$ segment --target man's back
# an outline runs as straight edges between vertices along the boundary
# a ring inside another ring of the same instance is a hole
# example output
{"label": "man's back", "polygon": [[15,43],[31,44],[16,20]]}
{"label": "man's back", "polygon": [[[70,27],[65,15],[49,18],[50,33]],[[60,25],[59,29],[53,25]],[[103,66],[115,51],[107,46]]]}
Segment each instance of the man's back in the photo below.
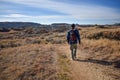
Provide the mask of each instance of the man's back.
{"label": "man's back", "polygon": [[77,44],[78,41],[80,41],[80,35],[78,30],[77,29],[73,29],[69,31],[67,35],[67,40],[69,44]]}

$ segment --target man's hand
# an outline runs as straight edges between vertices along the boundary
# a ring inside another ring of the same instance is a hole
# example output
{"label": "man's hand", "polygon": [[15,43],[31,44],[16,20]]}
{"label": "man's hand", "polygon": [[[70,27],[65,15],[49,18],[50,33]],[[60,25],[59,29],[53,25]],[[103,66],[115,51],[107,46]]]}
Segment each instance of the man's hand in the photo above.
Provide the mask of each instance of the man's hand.
{"label": "man's hand", "polygon": [[81,44],[81,41],[79,41],[79,44]]}
{"label": "man's hand", "polygon": [[69,44],[69,41],[66,42]]}
{"label": "man's hand", "polygon": [[69,42],[68,43],[69,45]]}

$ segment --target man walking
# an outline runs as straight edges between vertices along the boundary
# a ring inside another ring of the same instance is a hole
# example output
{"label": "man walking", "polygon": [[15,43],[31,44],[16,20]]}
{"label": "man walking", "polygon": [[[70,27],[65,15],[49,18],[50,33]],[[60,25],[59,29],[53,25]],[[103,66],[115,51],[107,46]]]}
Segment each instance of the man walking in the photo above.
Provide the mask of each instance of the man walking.
{"label": "man walking", "polygon": [[77,44],[79,41],[79,45],[81,43],[79,31],[75,28],[75,24],[72,24],[71,27],[72,29],[68,32],[67,37],[67,41],[69,45],[70,43],[70,47],[72,59],[73,60],[77,59],[76,58]]}

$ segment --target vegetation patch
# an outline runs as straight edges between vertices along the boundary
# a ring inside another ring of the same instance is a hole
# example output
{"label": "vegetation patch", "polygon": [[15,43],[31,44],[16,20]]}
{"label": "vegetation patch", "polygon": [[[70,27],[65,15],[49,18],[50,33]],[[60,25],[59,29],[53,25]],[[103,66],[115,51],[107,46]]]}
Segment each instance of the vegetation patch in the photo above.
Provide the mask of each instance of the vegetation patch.
{"label": "vegetation patch", "polygon": [[72,80],[72,77],[70,75],[71,71],[70,73],[70,66],[69,65],[71,64],[70,61],[66,55],[62,53],[62,55],[60,52],[59,56],[58,63],[60,67],[60,72],[58,73],[58,77],[62,80]]}
{"label": "vegetation patch", "polygon": [[105,31],[101,32],[96,32],[88,35],[87,38],[90,39],[98,39],[103,38],[116,40],[120,40],[120,31]]}

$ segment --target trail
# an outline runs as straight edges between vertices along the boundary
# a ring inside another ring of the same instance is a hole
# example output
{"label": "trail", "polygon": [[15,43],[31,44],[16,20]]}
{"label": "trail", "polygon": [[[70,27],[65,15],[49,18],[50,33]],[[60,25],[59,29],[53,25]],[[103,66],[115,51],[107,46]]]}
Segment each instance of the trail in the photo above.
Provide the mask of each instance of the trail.
{"label": "trail", "polygon": [[[107,70],[108,66],[104,66],[104,65],[97,64],[97,61],[96,64],[94,60],[93,62],[88,60],[87,61],[88,57],[90,57],[92,56],[87,53],[85,53],[85,51],[78,50],[77,53],[77,60],[76,61],[70,60],[71,63],[70,66],[70,70],[72,74],[70,75],[73,76],[73,80],[119,80],[120,78],[118,78],[114,79],[114,78],[108,75],[103,73],[105,70],[106,68]],[[69,45],[62,45],[64,46],[60,46],[59,49],[60,50],[64,53],[67,53],[64,55],[67,55],[69,59],[71,58],[70,52]]]}
{"label": "trail", "polygon": [[[65,44],[55,44],[43,45],[35,44],[33,45],[28,45],[12,48],[4,49],[0,51],[0,80],[120,80],[119,72],[120,73],[118,69],[111,69],[111,67],[107,64],[104,62],[97,60],[89,60],[93,55],[90,54],[83,50],[81,51],[78,47],[77,56],[77,60],[73,61],[72,59],[71,61],[71,56],[70,52],[69,45]],[[64,69],[67,69],[68,73],[69,74],[71,79],[66,79],[66,74]],[[62,64],[58,64],[60,63],[60,61],[59,59],[61,54],[67,56],[64,56],[63,57],[61,60],[62,60]],[[59,78],[58,74],[62,74]],[[69,65],[67,61],[71,62],[70,63]],[[63,74],[61,70],[61,69],[63,69]],[[65,61],[64,58],[64,57],[65,57]],[[118,71],[119,73],[116,72]],[[66,65],[67,63],[67,67]],[[69,71],[68,70],[69,67]],[[68,72],[70,71],[70,73]],[[102,64],[104,65],[101,65]]]}

